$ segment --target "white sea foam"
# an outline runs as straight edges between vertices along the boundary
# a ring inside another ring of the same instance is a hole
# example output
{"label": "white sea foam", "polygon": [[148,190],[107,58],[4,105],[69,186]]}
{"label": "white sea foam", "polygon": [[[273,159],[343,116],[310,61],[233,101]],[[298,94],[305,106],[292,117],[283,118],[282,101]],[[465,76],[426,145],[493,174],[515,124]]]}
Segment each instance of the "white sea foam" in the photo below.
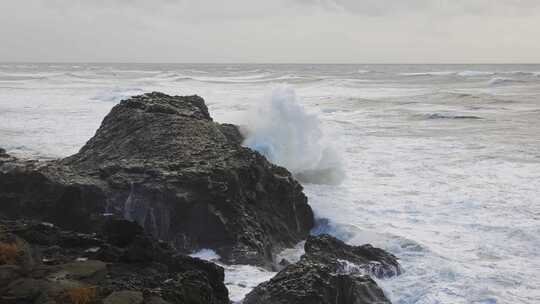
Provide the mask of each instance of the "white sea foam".
{"label": "white sea foam", "polygon": [[180,82],[189,81],[193,81],[205,83],[227,84],[242,83],[280,83],[284,82],[301,83],[306,83],[324,80],[326,77],[320,77],[296,75],[292,74],[282,75],[274,75],[267,73],[263,73],[261,74],[257,74],[241,76],[223,76],[213,77],[207,76],[185,75],[176,75],[174,81]]}
{"label": "white sea foam", "polygon": [[259,267],[247,265],[221,265],[225,270],[225,284],[229,292],[229,296],[233,303],[241,303],[246,294],[259,284],[269,280],[276,275],[276,272],[271,272]]}
{"label": "white sea foam", "polygon": [[522,81],[514,79],[501,77],[494,77],[489,81],[489,85],[492,86],[509,85],[509,84],[522,82]]}
{"label": "white sea foam", "polygon": [[464,77],[490,76],[491,75],[504,75],[527,76],[537,76],[539,72],[523,71],[501,71],[497,72],[493,71],[485,71],[469,70],[464,71],[437,71],[415,72],[411,72],[399,73],[399,75],[406,76],[447,76],[456,75]]}
{"label": "white sea foam", "polygon": [[536,76],[540,74],[540,72],[530,71],[502,71],[504,72],[499,72],[496,74],[502,74],[520,76]]}
{"label": "white sea foam", "polygon": [[299,261],[301,257],[305,252],[304,248],[305,242],[306,241],[302,241],[292,248],[288,248],[283,250],[283,251],[276,255],[275,262],[279,263],[284,260],[290,263],[295,263]]}
{"label": "white sea foam", "polygon": [[358,74],[364,74],[373,73],[371,72],[373,71],[364,69],[360,69],[355,72]]}
{"label": "white sea foam", "polygon": [[110,89],[106,90],[99,93],[91,99],[98,101],[113,102],[118,102],[131,96],[135,95],[139,95],[143,93],[142,89],[138,87],[117,87]]}
{"label": "white sea foam", "polygon": [[249,114],[247,118],[247,138],[243,144],[258,151],[274,163],[286,167],[302,181],[311,183],[336,184],[340,182],[345,175],[339,157],[321,130],[320,122],[315,115],[307,113],[304,108],[297,101],[295,91],[289,86],[279,86],[274,88],[270,96],[256,106]]}
{"label": "white sea foam", "polygon": [[400,75],[407,76],[444,76],[453,75],[457,73],[453,71],[433,71],[431,72],[420,72],[404,73],[400,73]]}
{"label": "white sea foam", "polygon": [[458,73],[459,76],[466,77],[487,76],[494,75],[495,73],[496,72],[486,71],[477,71],[471,70],[469,71],[463,71]]}
{"label": "white sea foam", "polygon": [[198,251],[191,254],[189,255],[192,257],[193,257],[208,261],[218,261],[222,258],[213,250],[209,249],[202,249]]}
{"label": "white sea foam", "polygon": [[210,249],[203,249],[189,255],[203,260],[214,262],[224,268],[225,276],[224,282],[229,292],[229,296],[233,303],[239,303],[245,296],[248,293],[255,287],[261,283],[271,279],[277,272],[272,272],[256,266],[246,265],[226,265],[220,262],[221,257],[214,251]]}

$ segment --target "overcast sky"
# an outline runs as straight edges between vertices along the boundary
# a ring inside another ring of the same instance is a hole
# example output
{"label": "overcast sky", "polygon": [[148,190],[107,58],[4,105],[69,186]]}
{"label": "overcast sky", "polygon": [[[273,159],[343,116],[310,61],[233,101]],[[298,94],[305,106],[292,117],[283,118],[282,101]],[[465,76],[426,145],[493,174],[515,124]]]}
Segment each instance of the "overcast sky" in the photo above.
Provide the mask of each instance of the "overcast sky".
{"label": "overcast sky", "polygon": [[540,0],[211,0],[0,0],[0,61],[91,62],[235,62],[362,63],[443,63],[540,62]]}

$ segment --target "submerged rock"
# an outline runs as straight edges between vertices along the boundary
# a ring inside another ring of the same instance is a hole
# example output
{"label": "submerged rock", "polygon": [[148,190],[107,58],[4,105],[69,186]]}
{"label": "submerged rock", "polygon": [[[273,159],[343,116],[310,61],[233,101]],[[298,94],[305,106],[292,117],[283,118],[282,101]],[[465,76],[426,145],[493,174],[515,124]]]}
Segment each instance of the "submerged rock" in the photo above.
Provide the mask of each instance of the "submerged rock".
{"label": "submerged rock", "polygon": [[95,218],[104,213],[120,215],[126,219],[137,223],[153,236],[169,243],[182,252],[190,252],[204,248],[214,249],[226,262],[254,264],[270,266],[275,253],[283,248],[292,246],[306,237],[313,226],[313,214],[300,185],[286,169],[273,165],[258,153],[241,146],[242,136],[235,126],[213,122],[202,98],[195,96],[170,96],[159,93],[149,93],[122,101],[111,110],[96,133],[78,153],[62,160],[43,162],[18,160],[0,151],[0,212],[12,218],[27,217],[53,223],[65,228],[85,232],[95,231]]}
{"label": "submerged rock", "polygon": [[400,274],[399,264],[394,256],[380,249],[374,248],[370,245],[358,246],[350,246],[328,235],[322,235],[315,237],[309,237],[305,244],[305,253],[297,263],[287,266],[269,281],[261,284],[248,294],[244,300],[244,304],[358,304],[391,303],[370,276],[386,277]]}

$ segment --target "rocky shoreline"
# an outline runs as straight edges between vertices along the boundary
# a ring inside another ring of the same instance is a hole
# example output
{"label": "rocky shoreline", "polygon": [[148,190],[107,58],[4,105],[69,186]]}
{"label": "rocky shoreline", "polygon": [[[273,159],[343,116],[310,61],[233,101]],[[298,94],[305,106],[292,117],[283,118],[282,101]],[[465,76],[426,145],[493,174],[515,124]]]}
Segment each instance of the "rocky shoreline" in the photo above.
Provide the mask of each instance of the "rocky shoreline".
{"label": "rocky shoreline", "polygon": [[[0,151],[0,303],[229,303],[222,267],[186,255],[202,249],[213,249],[225,264],[249,264],[280,271],[273,279],[258,286],[244,300],[245,304],[271,303],[390,303],[372,278],[399,275],[400,269],[396,257],[368,245],[352,247],[327,235],[309,236],[315,224],[314,216],[300,185],[286,169],[269,163],[262,155],[242,146],[243,137],[235,125],[214,123],[202,98],[195,96],[170,96],[155,92],[129,98],[117,104],[105,118],[96,133],[78,153],[64,159],[51,161],[21,160]],[[274,261],[276,254],[306,239],[305,252],[299,262],[288,265]]]}

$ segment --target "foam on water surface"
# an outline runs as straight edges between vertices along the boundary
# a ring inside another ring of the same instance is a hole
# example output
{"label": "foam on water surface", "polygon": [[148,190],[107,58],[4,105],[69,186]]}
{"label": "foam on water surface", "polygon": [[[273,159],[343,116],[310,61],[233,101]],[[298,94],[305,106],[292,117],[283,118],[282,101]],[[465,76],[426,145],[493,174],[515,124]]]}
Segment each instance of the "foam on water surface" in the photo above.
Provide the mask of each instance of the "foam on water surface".
{"label": "foam on water surface", "polygon": [[248,265],[225,265],[220,262],[221,257],[214,251],[210,249],[203,249],[199,251],[191,254],[189,256],[213,262],[224,268],[225,276],[225,284],[229,291],[230,300],[236,303],[240,303],[243,298],[256,286],[272,278],[277,272],[272,272],[259,267]]}

